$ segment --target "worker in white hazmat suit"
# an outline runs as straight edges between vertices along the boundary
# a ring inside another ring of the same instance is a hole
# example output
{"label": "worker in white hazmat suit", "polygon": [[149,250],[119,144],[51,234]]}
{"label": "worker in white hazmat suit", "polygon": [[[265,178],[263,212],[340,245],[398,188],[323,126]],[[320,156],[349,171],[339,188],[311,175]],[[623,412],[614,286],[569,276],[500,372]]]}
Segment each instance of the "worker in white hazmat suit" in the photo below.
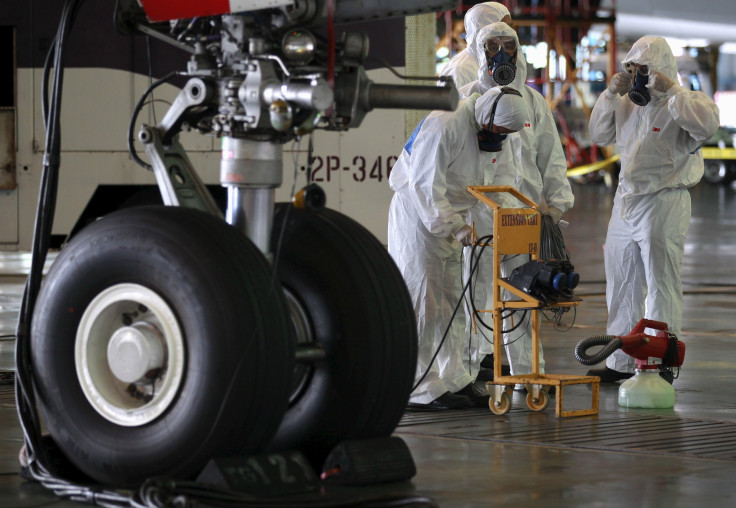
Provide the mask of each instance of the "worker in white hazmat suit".
{"label": "worker in white hazmat suit", "polygon": [[440,76],[449,76],[453,78],[457,88],[461,87],[478,79],[477,74],[479,66],[479,57],[475,54],[477,49],[474,43],[475,36],[480,29],[490,24],[503,21],[512,27],[513,22],[509,11],[505,6],[497,2],[485,2],[473,6],[465,13],[464,20],[466,48],[456,54],[440,71]]}
{"label": "worker in white hazmat suit", "polygon": [[[567,163],[552,112],[541,94],[526,84],[527,65],[515,31],[505,23],[495,23],[482,28],[474,37],[475,53],[479,59],[478,80],[459,89],[461,96],[480,93],[499,85],[508,85],[520,91],[530,113],[530,120],[518,134],[510,135],[500,155],[482,154],[482,167],[490,172],[483,177],[490,185],[511,185],[541,206],[543,211],[557,223],[564,212],[573,206],[574,198],[567,176]],[[532,360],[531,313],[518,312],[504,321],[504,343],[512,374],[517,375],[532,372]],[[474,299],[478,309],[492,309],[491,281],[492,277],[491,255],[487,248],[483,255],[487,261],[479,263],[477,276],[474,280]],[[489,366],[493,345],[488,339],[489,331],[472,328],[469,314],[467,326],[471,346],[479,348],[479,355],[469,352],[477,369],[479,361]],[[506,256],[501,265],[502,277],[508,277],[514,269],[531,260],[529,255]],[[469,214],[469,220],[477,224],[493,224],[490,208],[484,205],[475,207]],[[493,197],[504,206],[521,206],[517,200],[504,194]],[[501,172],[494,169],[493,158],[503,157],[512,161],[502,165],[507,171]],[[543,352],[540,344],[539,355],[540,372],[544,372]],[[494,375],[487,371],[478,378],[484,380]],[[501,298],[512,298],[507,292]],[[513,165],[514,171],[508,171]]]}
{"label": "worker in white hazmat suit", "polygon": [[[441,70],[440,75],[452,77],[457,89],[476,80],[479,66],[475,53],[476,49],[472,42],[478,30],[489,24],[502,21],[511,26],[512,20],[508,9],[503,5],[497,2],[487,2],[471,7],[465,15],[464,20],[467,47],[454,56]],[[412,143],[424,120],[422,119],[412,133],[407,143]]]}
{"label": "worker in white hazmat suit", "polygon": [[465,189],[482,181],[479,159],[479,133],[490,131],[495,135],[520,130],[528,119],[526,107],[520,96],[494,89],[483,95],[474,94],[460,102],[455,112],[435,111],[428,116],[411,146],[404,150],[392,170],[389,182],[395,193],[390,206],[388,228],[388,247],[407,284],[414,306],[417,319],[419,343],[416,379],[418,384],[410,399],[410,405],[438,409],[488,405],[488,394],[476,388],[462,361],[464,338],[464,317],[462,312],[453,320],[453,313],[462,294],[461,265],[462,246],[471,244],[471,229],[467,222],[467,212],[478,201]]}
{"label": "worker in white hazmat suit", "polygon": [[[676,336],[680,334],[683,304],[680,269],[691,214],[689,189],[703,176],[703,163],[695,164],[691,154],[697,153],[701,144],[714,134],[719,124],[719,111],[714,102],[702,92],[691,91],[678,84],[676,61],[666,41],[660,37],[646,36],[637,41],[622,63],[626,71],[613,75],[607,90],[600,95],[593,109],[590,121],[591,140],[598,145],[616,144],[621,152],[621,170],[605,244],[606,297],[608,309],[607,334],[626,336],[641,318],[663,321]],[[587,374],[600,376],[603,382],[613,382],[633,376],[635,360],[619,350],[606,359],[606,368],[590,370]]]}

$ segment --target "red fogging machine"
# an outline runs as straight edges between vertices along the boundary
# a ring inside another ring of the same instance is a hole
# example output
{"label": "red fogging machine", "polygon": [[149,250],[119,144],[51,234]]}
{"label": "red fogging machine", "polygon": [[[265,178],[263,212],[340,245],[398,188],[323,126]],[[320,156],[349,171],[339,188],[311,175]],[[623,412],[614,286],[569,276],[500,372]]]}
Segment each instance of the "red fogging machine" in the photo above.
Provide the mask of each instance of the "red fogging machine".
{"label": "red fogging machine", "polygon": [[[646,370],[651,369],[670,369],[681,366],[684,361],[685,351],[685,344],[679,341],[675,335],[669,332],[667,323],[642,318],[627,336],[615,336],[609,335],[589,337],[579,342],[575,349],[575,355],[578,361],[585,365],[593,365],[600,362],[619,349],[636,359],[636,369]],[[589,355],[586,351],[593,346],[605,346],[595,354]],[[650,335],[643,332],[647,329],[657,330],[656,335]]]}

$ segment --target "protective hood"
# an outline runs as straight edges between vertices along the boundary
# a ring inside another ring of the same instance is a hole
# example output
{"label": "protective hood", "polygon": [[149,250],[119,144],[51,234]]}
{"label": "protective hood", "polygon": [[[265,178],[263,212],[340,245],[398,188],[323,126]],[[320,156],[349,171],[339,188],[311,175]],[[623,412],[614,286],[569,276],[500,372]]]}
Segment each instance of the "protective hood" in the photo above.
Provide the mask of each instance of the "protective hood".
{"label": "protective hood", "polygon": [[667,76],[677,82],[677,67],[675,59],[670,47],[663,38],[655,36],[645,36],[636,41],[622,63],[625,71],[625,64],[629,62],[646,65],[651,69],[666,75]]}
{"label": "protective hood", "polygon": [[470,117],[474,119],[474,129],[480,131],[483,127],[478,122],[475,116],[475,108],[477,100],[483,95],[477,92],[473,93],[465,99],[465,106],[470,113]]}
{"label": "protective hood", "polygon": [[511,14],[505,6],[497,2],[486,2],[471,7],[464,16],[464,24],[465,28],[467,49],[478,58],[478,54],[482,55],[482,52],[477,54],[474,42],[476,35],[480,29],[488,25],[499,22],[505,17]]}
{"label": "protective hood", "polygon": [[[513,131],[519,131],[524,127],[525,123],[529,121],[529,116],[525,102],[521,96],[509,93],[506,93],[497,103],[493,124],[507,128]],[[477,97],[473,104],[476,123],[479,126],[490,124],[492,108],[497,98],[502,92],[502,88],[497,87],[490,90],[481,96]],[[473,94],[473,97],[479,94]]]}
{"label": "protective hood", "polygon": [[507,85],[517,90],[522,91],[526,80],[526,74],[527,65],[522,51],[519,45],[518,36],[515,30],[505,23],[501,22],[496,22],[482,28],[475,36],[473,45],[475,54],[479,65],[478,75],[479,85],[479,91],[484,93],[494,87],[499,86],[489,74],[485,55],[484,46],[486,40],[492,37],[513,37],[516,42],[517,47],[516,66],[516,75],[511,84]]}
{"label": "protective hood", "polygon": [[[635,42],[625,59],[621,62],[625,71],[627,63],[636,63],[642,65],[646,65],[649,69],[662,73],[678,84],[677,65],[674,56],[670,48],[665,39],[655,36],[644,36]],[[664,93],[649,90],[653,97],[665,97]]]}

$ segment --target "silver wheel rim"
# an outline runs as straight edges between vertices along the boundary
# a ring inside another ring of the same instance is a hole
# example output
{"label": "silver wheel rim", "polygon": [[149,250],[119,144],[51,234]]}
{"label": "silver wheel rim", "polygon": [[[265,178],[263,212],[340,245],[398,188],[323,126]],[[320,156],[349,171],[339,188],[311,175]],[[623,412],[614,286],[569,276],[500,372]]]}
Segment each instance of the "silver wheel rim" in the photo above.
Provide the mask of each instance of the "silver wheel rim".
{"label": "silver wheel rim", "polygon": [[[114,423],[128,427],[139,426],[152,422],[164,413],[171,405],[183,380],[185,357],[184,338],[174,312],[166,302],[155,292],[139,284],[125,283],[109,287],[94,298],[82,315],[75,342],[75,365],[78,380],[89,403],[101,416]],[[123,381],[116,377],[111,367],[108,349],[111,340],[115,334],[135,327],[146,330],[150,340],[160,340],[163,354],[159,365],[140,382]]]}
{"label": "silver wheel rim", "polygon": [[[295,330],[297,345],[311,344],[314,340],[307,312],[302,306],[292,292],[284,287],[284,292],[289,309],[292,324]],[[314,369],[312,365],[301,364],[297,363],[294,368],[291,392],[289,399],[289,404],[294,404],[299,397],[303,394],[309,383],[309,381]]]}

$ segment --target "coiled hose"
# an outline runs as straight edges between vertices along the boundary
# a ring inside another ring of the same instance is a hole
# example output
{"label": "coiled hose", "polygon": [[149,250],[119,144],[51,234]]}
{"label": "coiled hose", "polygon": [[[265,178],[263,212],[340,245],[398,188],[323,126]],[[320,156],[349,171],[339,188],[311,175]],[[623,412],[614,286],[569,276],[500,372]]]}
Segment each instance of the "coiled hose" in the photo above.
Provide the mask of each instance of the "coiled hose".
{"label": "coiled hose", "polygon": [[[575,356],[578,361],[584,365],[593,365],[601,362],[622,346],[622,341],[620,337],[607,335],[589,337],[582,340],[576,345],[575,352]],[[606,346],[591,356],[587,354],[587,349],[594,346],[602,346]]]}

